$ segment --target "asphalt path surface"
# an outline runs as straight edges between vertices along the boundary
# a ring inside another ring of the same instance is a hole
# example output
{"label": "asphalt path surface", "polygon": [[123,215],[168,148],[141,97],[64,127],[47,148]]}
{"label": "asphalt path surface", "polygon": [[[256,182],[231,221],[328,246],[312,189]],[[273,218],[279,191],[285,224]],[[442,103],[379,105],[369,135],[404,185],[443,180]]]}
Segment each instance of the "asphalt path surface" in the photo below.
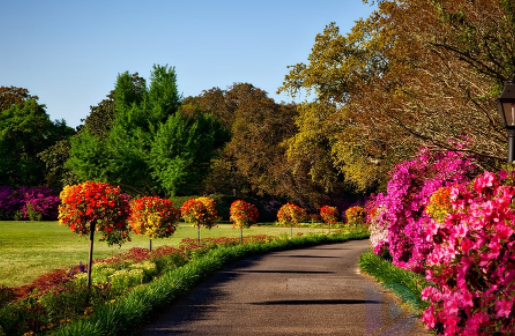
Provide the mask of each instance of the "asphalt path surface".
{"label": "asphalt path surface", "polygon": [[368,335],[373,336],[430,335],[416,318],[402,309],[382,287],[359,273],[357,263],[359,256],[369,249],[369,240],[361,240],[279,252],[248,258],[225,268],[197,287],[186,297],[165,310],[142,330],[141,336],[190,336],[197,335],[236,336],[257,335],[261,336],[314,335]]}

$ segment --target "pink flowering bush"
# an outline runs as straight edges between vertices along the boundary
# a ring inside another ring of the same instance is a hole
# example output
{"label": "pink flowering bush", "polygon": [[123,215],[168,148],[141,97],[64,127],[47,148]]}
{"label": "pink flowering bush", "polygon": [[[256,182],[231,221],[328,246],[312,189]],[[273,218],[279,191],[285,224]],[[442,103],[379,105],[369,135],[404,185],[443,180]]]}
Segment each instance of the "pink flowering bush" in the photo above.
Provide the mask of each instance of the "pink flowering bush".
{"label": "pink flowering bush", "polygon": [[441,335],[515,335],[515,326],[513,322],[515,297],[515,215],[513,199],[515,192],[512,172],[508,177],[506,171],[496,175],[487,171],[471,183],[453,186],[438,192],[443,196],[447,194],[448,204],[445,204],[445,196],[441,198],[439,207],[432,204],[431,217],[424,229],[424,234],[433,247],[426,259],[426,278],[435,283],[436,287],[426,287],[421,296],[432,304],[423,314],[423,321],[427,324],[427,328],[434,329]]}
{"label": "pink flowering bush", "polygon": [[451,186],[470,180],[476,172],[476,167],[472,160],[459,152],[448,151],[442,152],[432,152],[427,148],[422,148],[418,155],[415,159],[396,165],[389,173],[391,177],[388,183],[386,193],[373,196],[366,206],[367,212],[375,208],[380,210],[374,219],[374,228],[376,232],[382,235],[387,231],[387,240],[376,240],[374,249],[379,255],[381,250],[387,249],[393,260],[394,265],[417,272],[423,272],[426,257],[432,250],[432,244],[426,240],[423,228],[432,220],[424,210],[428,203],[433,192],[444,186]]}
{"label": "pink flowering bush", "polygon": [[60,200],[58,195],[54,193],[51,189],[42,187],[37,188],[21,187],[17,189],[12,189],[7,186],[0,186],[0,218],[6,219],[10,219],[14,218],[17,212],[21,213],[23,218],[29,218],[30,212],[31,211],[38,214],[44,219],[54,220],[57,219]]}

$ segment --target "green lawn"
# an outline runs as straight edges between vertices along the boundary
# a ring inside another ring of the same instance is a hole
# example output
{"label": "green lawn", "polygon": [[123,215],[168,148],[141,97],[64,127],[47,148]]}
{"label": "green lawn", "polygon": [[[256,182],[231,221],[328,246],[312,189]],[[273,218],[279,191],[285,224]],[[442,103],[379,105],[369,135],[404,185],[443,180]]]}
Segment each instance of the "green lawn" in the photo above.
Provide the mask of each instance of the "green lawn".
{"label": "green lawn", "polygon": [[[64,268],[76,265],[81,261],[87,264],[89,249],[89,239],[85,237],[80,237],[74,234],[66,226],[61,226],[56,222],[24,222],[0,221],[0,285],[17,286],[29,283],[35,277],[58,268]],[[106,258],[119,253],[127,251],[133,247],[143,247],[148,248],[148,238],[132,235],[132,242],[127,243],[120,247],[108,247],[106,243],[96,240],[94,244],[94,258]],[[153,240],[153,248],[164,245],[177,246],[184,237],[197,238],[196,229],[186,224],[181,223],[173,238]],[[221,224],[211,230],[201,230],[201,237],[239,237],[239,230],[233,230],[231,224]],[[276,235],[283,233],[290,233],[290,228],[263,226],[265,227],[254,227],[244,230],[244,235],[257,235],[261,234]],[[326,230],[304,228],[300,229],[294,227],[294,235],[298,232],[324,231]]]}

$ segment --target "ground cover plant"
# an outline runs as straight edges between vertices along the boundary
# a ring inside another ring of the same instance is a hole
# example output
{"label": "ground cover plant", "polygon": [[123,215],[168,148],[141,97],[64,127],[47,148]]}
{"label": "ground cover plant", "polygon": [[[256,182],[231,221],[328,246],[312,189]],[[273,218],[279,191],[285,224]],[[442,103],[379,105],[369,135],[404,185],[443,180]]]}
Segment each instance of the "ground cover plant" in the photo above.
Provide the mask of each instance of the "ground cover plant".
{"label": "ground cover plant", "polygon": [[383,284],[401,298],[405,304],[409,307],[410,311],[420,316],[429,305],[427,301],[422,300],[421,293],[426,287],[432,284],[426,280],[424,276],[395,266],[390,262],[371,252],[367,252],[360,257],[359,263],[359,267],[361,271],[374,277],[379,282]]}
{"label": "ground cover plant", "polygon": [[[32,332],[43,335],[50,329],[56,335],[118,335],[131,330],[149,316],[152,311],[166,304],[192,287],[199,281],[229,262],[252,254],[287,248],[342,241],[355,238],[365,238],[370,235],[365,231],[356,231],[349,233],[341,231],[332,235],[308,235],[292,239],[264,236],[247,237],[243,246],[237,238],[208,239],[199,246],[194,239],[188,239],[178,248],[159,248],[152,252],[146,249],[135,249],[111,259],[96,262],[94,268],[94,285],[91,291],[87,291],[84,286],[84,277],[79,267],[72,272],[52,276],[62,281],[46,282],[44,287],[26,291],[25,296],[0,308],[0,325],[11,335],[15,336]],[[69,324],[72,319],[76,321]]]}

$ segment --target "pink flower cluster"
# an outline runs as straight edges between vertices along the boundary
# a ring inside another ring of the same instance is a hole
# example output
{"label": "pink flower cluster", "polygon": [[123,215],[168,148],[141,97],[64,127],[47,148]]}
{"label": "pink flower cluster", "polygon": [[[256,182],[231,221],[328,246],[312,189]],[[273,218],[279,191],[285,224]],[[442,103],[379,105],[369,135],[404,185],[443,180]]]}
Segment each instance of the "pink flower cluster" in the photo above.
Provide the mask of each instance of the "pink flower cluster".
{"label": "pink flower cluster", "polygon": [[513,322],[515,297],[515,213],[513,199],[515,195],[515,187],[507,185],[513,183],[513,175],[502,172],[497,175],[486,171],[470,183],[450,187],[449,201],[451,206],[446,218],[432,218],[423,229],[427,240],[434,247],[426,259],[426,278],[435,283],[436,287],[426,287],[422,293],[423,299],[430,301],[431,305],[424,313],[422,318],[428,327],[444,335],[515,335],[515,326]]}
{"label": "pink flower cluster", "polygon": [[[426,240],[423,228],[430,222],[430,217],[423,211],[428,204],[432,194],[441,187],[454,185],[469,180],[474,176],[476,167],[471,159],[458,152],[449,151],[441,152],[433,152],[426,148],[422,148],[418,156],[414,159],[395,166],[389,173],[391,178],[388,183],[386,194],[379,194],[372,197],[366,204],[367,213],[374,213],[373,223],[379,235],[387,232],[387,240],[375,239],[375,252],[379,254],[387,248],[392,258],[394,265],[417,272],[423,272],[426,256],[432,251],[432,244]],[[369,223],[371,223],[369,214]]]}

